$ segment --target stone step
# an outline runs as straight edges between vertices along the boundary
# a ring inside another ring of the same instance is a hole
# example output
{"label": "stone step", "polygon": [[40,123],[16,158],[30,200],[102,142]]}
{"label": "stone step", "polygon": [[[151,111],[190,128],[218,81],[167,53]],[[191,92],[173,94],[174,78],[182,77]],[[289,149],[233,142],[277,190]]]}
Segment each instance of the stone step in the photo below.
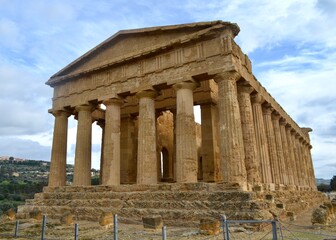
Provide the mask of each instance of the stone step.
{"label": "stone step", "polygon": [[248,192],[219,192],[197,191],[174,192],[170,191],[159,191],[155,192],[146,191],[142,192],[44,192],[42,198],[40,195],[36,200],[59,199],[66,199],[70,200],[81,199],[81,200],[86,199],[110,199],[131,200],[135,199],[139,200],[143,200],[154,199],[160,201],[178,201],[182,200],[195,201],[199,200],[210,201],[223,201],[227,202],[232,201],[247,201],[251,200],[255,198],[255,194]]}
{"label": "stone step", "polygon": [[129,184],[125,184],[117,186],[105,186],[101,185],[91,186],[73,186],[51,187],[44,187],[43,192],[77,192],[92,192],[96,193],[101,192],[141,192],[148,191],[152,192],[159,191],[172,191],[176,192],[187,191],[223,191],[227,192],[234,191],[232,192],[243,191],[239,186],[221,183],[163,183],[159,183],[161,184],[145,185]]}
{"label": "stone step", "polygon": [[80,206],[85,207],[89,207],[93,206],[98,207],[128,208],[149,208],[180,209],[189,209],[187,210],[196,209],[201,209],[205,210],[210,209],[218,209],[222,210],[229,209],[259,209],[264,207],[260,202],[248,200],[249,201],[241,201],[237,202],[227,201],[200,201],[202,200],[191,201],[181,200],[177,201],[163,200],[165,201],[149,200],[127,200],[125,201],[117,199],[97,198],[99,199],[91,199],[87,200],[77,199],[70,200],[66,199],[47,199],[42,201],[40,200],[34,200],[26,202],[26,205],[63,206],[75,207]]}
{"label": "stone step", "polygon": [[122,222],[137,222],[141,223],[142,217],[156,215],[160,215],[163,219],[165,223],[169,223],[169,225],[175,225],[192,223],[198,223],[201,218],[211,217],[220,219],[221,215],[225,213],[226,215],[239,219],[244,219],[249,214],[255,214],[259,211],[242,211],[238,213],[234,210],[230,209],[224,212],[216,210],[199,210],[195,209],[193,210],[169,209],[170,210],[158,208],[159,209],[139,208],[127,208],[119,209],[104,207],[79,207],[73,208],[62,206],[43,206],[34,205],[30,206],[24,206],[19,208],[18,213],[23,218],[29,218],[29,212],[37,209],[47,216],[49,218],[58,219],[66,212],[71,212],[74,216],[75,220],[81,220],[98,221],[102,213],[109,212],[118,214],[118,219]]}

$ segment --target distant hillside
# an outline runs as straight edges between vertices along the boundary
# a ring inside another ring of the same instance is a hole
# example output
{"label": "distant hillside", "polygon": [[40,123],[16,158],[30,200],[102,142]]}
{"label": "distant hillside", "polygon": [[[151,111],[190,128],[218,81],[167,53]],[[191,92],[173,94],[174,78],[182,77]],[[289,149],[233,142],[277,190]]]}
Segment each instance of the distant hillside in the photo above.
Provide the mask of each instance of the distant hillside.
{"label": "distant hillside", "polygon": [[326,185],[330,185],[330,179],[316,178],[316,184],[318,185],[322,185],[322,184]]}

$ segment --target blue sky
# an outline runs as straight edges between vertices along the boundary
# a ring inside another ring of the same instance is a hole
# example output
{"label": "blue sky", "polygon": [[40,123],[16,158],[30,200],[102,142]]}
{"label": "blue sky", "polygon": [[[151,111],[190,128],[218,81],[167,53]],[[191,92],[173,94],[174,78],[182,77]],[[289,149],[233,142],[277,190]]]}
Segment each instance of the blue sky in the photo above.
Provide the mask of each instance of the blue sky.
{"label": "blue sky", "polygon": [[[236,40],[244,52],[248,54],[253,64],[253,72],[256,77],[299,125],[314,128],[311,137],[313,147],[312,151],[316,176],[329,179],[336,174],[336,21],[336,0],[260,0],[254,1],[242,0],[228,1],[210,0],[206,1],[190,0],[179,1],[109,0],[90,1],[86,0],[71,1],[63,0],[0,0],[0,107],[1,111],[0,124],[0,156],[12,156],[33,159],[49,160],[54,118],[46,112],[51,106],[52,89],[44,84],[50,76],[119,30],[202,21],[223,20],[237,23],[242,29]],[[69,133],[68,162],[73,163],[76,131],[76,122],[71,118],[69,122]],[[99,127],[94,126],[93,137],[93,167],[99,167],[99,156],[100,132]]]}

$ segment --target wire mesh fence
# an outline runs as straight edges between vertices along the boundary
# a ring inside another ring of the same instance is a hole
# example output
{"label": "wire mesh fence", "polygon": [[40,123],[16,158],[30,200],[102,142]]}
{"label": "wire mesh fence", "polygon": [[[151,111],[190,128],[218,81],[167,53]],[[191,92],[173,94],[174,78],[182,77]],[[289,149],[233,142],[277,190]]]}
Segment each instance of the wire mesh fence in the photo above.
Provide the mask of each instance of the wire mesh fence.
{"label": "wire mesh fence", "polygon": [[120,217],[113,215],[113,223],[105,226],[100,226],[98,222],[81,221],[68,225],[61,224],[60,222],[52,219],[47,219],[44,215],[42,220],[38,221],[29,219],[28,220],[0,222],[0,239],[31,239],[52,240],[60,239],[64,240],[69,239],[96,239],[100,240],[111,239],[133,240],[134,239],[141,240],[150,239],[157,240],[178,239],[185,240],[189,239],[202,240],[217,240],[221,239],[230,240],[236,239],[243,240],[273,239],[272,240],[284,239],[329,240],[336,239],[336,225],[318,226],[303,226],[294,224],[290,222],[286,222],[275,219],[263,221],[249,220],[237,220],[227,219],[224,215],[219,221],[220,224],[217,232],[212,235],[205,235],[200,232],[201,226],[197,223],[176,226],[162,226],[154,229],[152,225],[148,225],[143,221]]}

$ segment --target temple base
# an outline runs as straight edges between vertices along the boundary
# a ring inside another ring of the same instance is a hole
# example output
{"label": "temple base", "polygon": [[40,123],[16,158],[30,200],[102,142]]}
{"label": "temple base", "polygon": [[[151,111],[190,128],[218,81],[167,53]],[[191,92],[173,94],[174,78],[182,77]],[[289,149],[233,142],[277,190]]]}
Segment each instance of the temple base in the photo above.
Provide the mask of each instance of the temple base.
{"label": "temple base", "polygon": [[109,213],[118,214],[120,220],[123,221],[131,220],[136,221],[141,221],[142,217],[153,215],[161,215],[165,225],[185,225],[199,223],[200,219],[207,217],[220,219],[221,215],[225,214],[230,219],[271,219],[273,214],[278,210],[284,214],[288,211],[296,214],[313,205],[323,202],[326,199],[322,193],[315,191],[291,191],[287,190],[274,192],[263,190],[265,191],[250,192],[244,191],[239,187],[227,184],[209,183],[179,184],[164,183],[156,185],[132,185],[110,186],[66,187],[45,187],[43,193],[36,194],[34,199],[26,201],[25,205],[19,206],[17,216],[19,218],[29,218],[30,213],[37,210],[45,214],[50,218],[59,218],[66,212],[73,214],[76,220],[81,220],[98,221],[100,216],[104,213]]}

